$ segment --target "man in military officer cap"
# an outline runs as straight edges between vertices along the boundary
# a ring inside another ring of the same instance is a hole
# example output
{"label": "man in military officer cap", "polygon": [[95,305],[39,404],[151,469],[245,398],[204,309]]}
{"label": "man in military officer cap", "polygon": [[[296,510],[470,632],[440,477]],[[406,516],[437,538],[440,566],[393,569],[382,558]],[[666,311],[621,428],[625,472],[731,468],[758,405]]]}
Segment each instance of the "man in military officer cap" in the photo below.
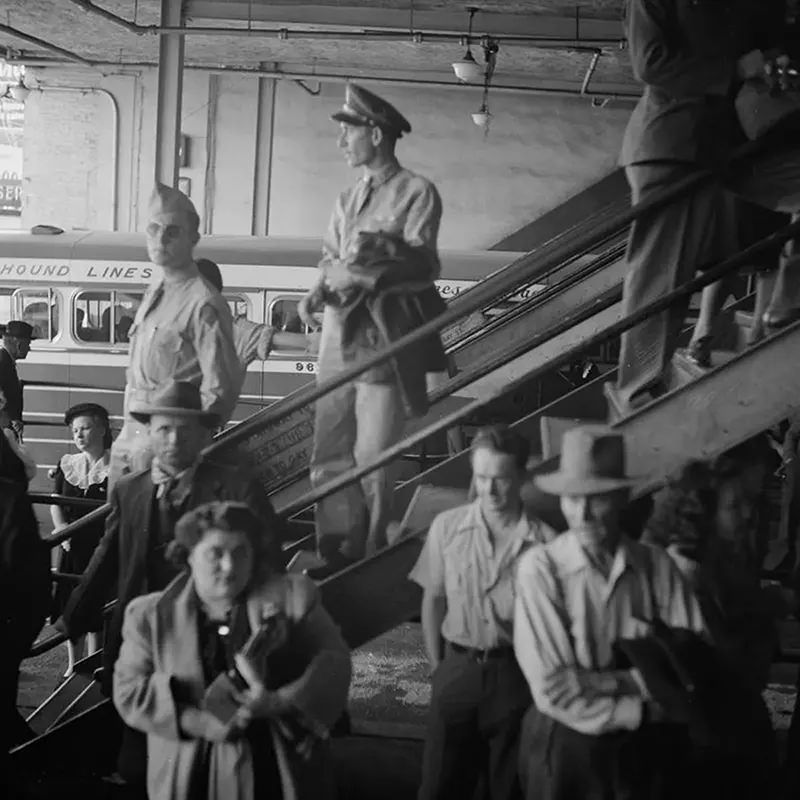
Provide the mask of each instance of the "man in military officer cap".
{"label": "man in military officer cap", "polygon": [[[412,282],[437,296],[432,282],[440,275],[437,240],[442,210],[440,195],[432,182],[401,166],[395,155],[396,141],[412,130],[408,120],[388,102],[356,84],[348,84],[344,106],[331,117],[340,124],[338,143],[350,167],[361,169],[362,175],[355,185],[343,191],[337,199],[324,242],[318,282],[298,306],[301,319],[315,327],[313,313],[324,308],[319,358],[319,381],[340,373],[353,359],[346,342],[360,297],[375,290],[375,273],[368,275],[373,263],[394,264],[390,281],[395,291],[404,291],[397,283]],[[366,463],[400,438],[409,405],[403,398],[403,375],[396,364],[386,364],[362,374],[356,381],[317,401],[311,483],[317,487],[357,464]],[[346,565],[385,544],[385,526],[391,517],[391,483],[385,470],[378,470],[363,478],[360,486],[351,487],[319,503],[316,512],[318,550],[327,563],[325,569],[309,572],[316,578]],[[386,340],[372,327],[366,333],[367,344],[359,350],[361,358],[386,346]],[[444,370],[443,363],[426,370],[424,365],[428,352],[413,354],[422,365],[422,384],[426,371]]]}
{"label": "man in military officer cap", "polygon": [[193,250],[199,240],[199,217],[189,198],[178,190],[158,183],[150,199],[146,232],[148,253],[152,263],[160,269],[161,276],[146,292],[130,330],[130,353],[125,394],[125,424],[112,449],[110,482],[115,482],[123,473],[148,468],[152,459],[146,428],[131,416],[131,407],[146,405],[162,385],[175,381],[192,383],[200,388],[203,411],[215,414],[223,424],[230,418],[238,398],[242,377],[233,341],[231,313],[226,302],[201,276],[193,259]]}

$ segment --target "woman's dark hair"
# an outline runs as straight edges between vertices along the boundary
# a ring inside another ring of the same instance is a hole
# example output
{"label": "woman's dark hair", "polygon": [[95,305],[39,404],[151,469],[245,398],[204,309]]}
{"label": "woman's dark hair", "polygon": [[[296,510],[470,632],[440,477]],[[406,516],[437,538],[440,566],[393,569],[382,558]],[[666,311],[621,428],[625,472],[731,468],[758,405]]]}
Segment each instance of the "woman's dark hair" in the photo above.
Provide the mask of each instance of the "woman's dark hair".
{"label": "woman's dark hair", "polygon": [[189,555],[209,530],[218,530],[230,532],[245,533],[252,547],[254,555],[255,571],[271,572],[283,571],[283,560],[279,532],[269,529],[263,521],[245,503],[229,501],[216,501],[203,504],[184,514],[176,524],[174,538],[167,549],[167,558],[178,567],[186,566]]}
{"label": "woman's dark hair", "polygon": [[104,426],[103,447],[107,450],[112,446],[112,433],[108,411],[101,405],[94,403],[81,403],[71,407],[65,412],[64,421],[66,426],[70,427],[75,417],[84,416],[90,417]]}
{"label": "woman's dark hair", "polygon": [[476,433],[471,443],[470,449],[473,453],[477,450],[483,448],[505,455],[512,456],[517,467],[520,471],[525,471],[530,454],[530,444],[528,440],[510,429],[505,425],[498,424],[480,428]]}
{"label": "woman's dark hair", "polygon": [[741,480],[746,463],[739,459],[727,454],[712,463],[696,460],[690,461],[675,475],[669,478],[665,487],[655,494],[652,513],[646,527],[647,542],[664,546],[677,545],[688,554],[700,557],[713,532],[720,488],[726,483]]}

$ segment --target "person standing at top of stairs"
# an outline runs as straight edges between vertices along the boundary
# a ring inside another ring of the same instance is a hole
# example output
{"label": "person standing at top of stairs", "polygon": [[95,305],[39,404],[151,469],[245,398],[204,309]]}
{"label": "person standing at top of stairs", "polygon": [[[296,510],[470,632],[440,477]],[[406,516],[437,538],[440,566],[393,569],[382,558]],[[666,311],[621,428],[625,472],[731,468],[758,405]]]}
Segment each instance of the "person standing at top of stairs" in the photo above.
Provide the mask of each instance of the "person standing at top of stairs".
{"label": "person standing at top of stairs", "polygon": [[[721,170],[718,180],[634,221],[627,249],[628,274],[624,285],[623,314],[628,315],[691,279],[699,266],[736,251],[734,206],[723,199],[725,189],[767,208],[788,213],[800,211],[800,151],[787,145],[796,133],[800,95],[794,86],[774,79],[795,54],[796,44],[790,43],[794,21],[781,0],[628,0],[626,30],[634,73],[646,87],[626,129],[620,161],[630,182],[634,204],[647,201],[682,179],[708,168]],[[623,334],[616,391],[620,405],[631,409],[668,390],[670,363],[689,300],[651,318]],[[782,260],[772,297],[764,313],[765,327],[775,329],[795,320],[800,310],[800,270],[795,256]],[[753,158],[722,173],[735,152],[749,139],[754,139],[775,138]]]}
{"label": "person standing at top of stairs", "polygon": [[146,469],[152,460],[147,429],[130,414],[131,405],[146,404],[162,385],[171,381],[192,383],[200,389],[203,410],[217,417],[222,425],[229,420],[238,398],[243,376],[234,345],[231,314],[226,301],[202,277],[193,259],[193,250],[199,240],[199,217],[189,198],[178,190],[158,183],[150,199],[146,232],[149,257],[161,278],[146,291],[130,331],[130,352],[125,393],[125,421],[122,431],[112,446],[109,488],[125,473]]}
{"label": "person standing at top of stairs", "polygon": [[[331,117],[340,123],[338,143],[349,166],[363,169],[362,178],[338,197],[324,242],[318,282],[300,302],[297,310],[304,323],[317,328],[313,313],[324,308],[320,346],[318,380],[331,379],[351,364],[365,359],[445,309],[433,282],[440,274],[437,240],[442,210],[440,195],[432,182],[400,166],[395,154],[396,141],[412,128],[404,116],[388,102],[355,84],[347,85],[345,105]],[[427,412],[426,373],[446,370],[446,360],[439,336],[435,336],[388,362],[361,374],[354,382],[322,397],[316,403],[311,483],[318,487],[356,465],[366,464],[401,437],[407,414],[418,415]],[[326,565],[308,574],[319,579],[385,545],[385,528],[391,517],[392,482],[384,468],[363,477],[360,486],[352,486],[318,503],[316,510],[318,550]]]}

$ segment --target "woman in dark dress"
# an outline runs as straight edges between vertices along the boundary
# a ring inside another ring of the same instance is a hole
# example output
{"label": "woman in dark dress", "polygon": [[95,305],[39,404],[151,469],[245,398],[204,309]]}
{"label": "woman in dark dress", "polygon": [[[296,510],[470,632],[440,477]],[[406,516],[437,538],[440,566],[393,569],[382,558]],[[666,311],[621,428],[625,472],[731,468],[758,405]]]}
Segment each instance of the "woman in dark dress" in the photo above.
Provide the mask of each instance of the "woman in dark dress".
{"label": "woman in dark dress", "polygon": [[[110,458],[111,432],[108,413],[102,406],[91,402],[72,406],[65,414],[65,424],[69,428],[78,452],[64,455],[53,473],[55,493],[64,495],[106,501]],[[104,533],[104,521],[99,521],[79,535],[62,543],[58,566],[61,573],[83,574],[96,547]],[[91,508],[79,506],[54,506],[50,510],[55,532],[89,512]],[[53,617],[59,616],[74,586],[60,581],[55,592]],[[65,677],[72,675],[77,654],[82,648],[82,641],[76,640],[68,643],[68,665]],[[88,654],[94,652],[98,646],[96,633],[90,633],[88,637]],[[98,631],[103,622],[98,619]]]}

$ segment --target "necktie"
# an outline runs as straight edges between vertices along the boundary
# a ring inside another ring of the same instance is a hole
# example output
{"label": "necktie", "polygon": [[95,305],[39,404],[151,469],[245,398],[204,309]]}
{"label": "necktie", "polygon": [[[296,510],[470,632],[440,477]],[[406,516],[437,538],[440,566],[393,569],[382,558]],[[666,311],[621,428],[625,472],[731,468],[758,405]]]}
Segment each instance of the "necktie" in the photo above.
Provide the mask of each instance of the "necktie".
{"label": "necktie", "polygon": [[178,482],[178,478],[172,477],[160,485],[161,489],[161,493],[158,500],[159,514],[159,542],[165,544],[169,542],[173,539],[174,526],[177,520],[177,515],[176,510],[173,506],[171,494]]}

